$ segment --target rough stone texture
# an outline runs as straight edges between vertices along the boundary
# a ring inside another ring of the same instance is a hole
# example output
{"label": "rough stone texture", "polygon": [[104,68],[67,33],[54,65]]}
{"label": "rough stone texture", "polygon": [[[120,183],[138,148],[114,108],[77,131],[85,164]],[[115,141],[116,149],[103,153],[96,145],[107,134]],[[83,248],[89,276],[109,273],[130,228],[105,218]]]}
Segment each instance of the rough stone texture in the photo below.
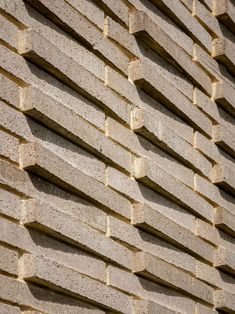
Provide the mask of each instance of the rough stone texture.
{"label": "rough stone texture", "polygon": [[235,313],[235,23],[235,0],[0,0],[0,314],[200,314]]}

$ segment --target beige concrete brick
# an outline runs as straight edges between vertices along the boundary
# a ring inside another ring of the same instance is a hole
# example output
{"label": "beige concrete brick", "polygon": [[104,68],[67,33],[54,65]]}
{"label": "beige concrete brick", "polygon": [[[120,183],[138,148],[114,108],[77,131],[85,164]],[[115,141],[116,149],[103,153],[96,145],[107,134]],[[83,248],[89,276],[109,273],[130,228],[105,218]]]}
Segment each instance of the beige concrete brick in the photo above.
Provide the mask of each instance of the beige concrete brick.
{"label": "beige concrete brick", "polygon": [[203,281],[208,283],[213,286],[220,289],[225,290],[231,293],[234,293],[235,291],[234,285],[235,281],[232,277],[222,272],[221,272],[213,267],[210,267],[210,266],[199,261],[197,261],[196,264],[196,277]]}
{"label": "beige concrete brick", "polygon": [[179,314],[180,312],[173,311],[159,304],[149,300],[133,300],[133,310],[134,310],[136,314],[152,314],[156,313],[169,314]]}
{"label": "beige concrete brick", "polygon": [[191,252],[191,254],[199,256],[203,259],[213,263],[214,251],[213,247],[204,241],[199,238],[195,236],[195,234],[184,228],[147,205],[142,204],[134,205],[132,217],[132,224],[140,228],[156,235],[162,237],[168,241]]}
{"label": "beige concrete brick", "polygon": [[234,252],[224,247],[218,247],[218,248],[215,255],[215,259],[214,266],[221,269],[225,270],[227,272],[232,274],[233,276],[235,273],[235,256]]}
{"label": "beige concrete brick", "polygon": [[[92,279],[68,268],[63,265],[40,256],[25,254],[23,257],[24,268],[23,269],[23,276],[26,280],[41,283],[45,285],[53,286],[56,289],[76,296],[80,296],[90,300],[95,303],[120,312],[121,313],[130,313],[131,309],[131,298],[124,294]],[[63,272],[63,278],[61,275]]]}
{"label": "beige concrete brick", "polygon": [[188,10],[192,12],[193,6],[193,0],[181,0],[181,1]]}
{"label": "beige concrete brick", "polygon": [[14,162],[19,163],[19,140],[16,138],[5,132],[1,130],[0,131],[0,155]]}
{"label": "beige concrete brick", "polygon": [[219,126],[214,126],[213,133],[213,141],[229,154],[234,157],[235,155],[235,138],[234,133],[225,127],[221,125],[217,125]]}
{"label": "beige concrete brick", "polygon": [[110,216],[108,219],[108,235],[115,240],[120,241],[135,249],[142,250],[160,258],[172,264],[193,274],[195,273],[195,258],[173,245],[167,242],[163,239],[160,239],[143,231],[133,227],[115,218]]}
{"label": "beige concrete brick", "polygon": [[[127,56],[110,41],[106,39],[100,31],[85,17],[64,0],[59,0],[55,6],[48,0],[34,0],[32,4],[35,8],[40,10],[51,20],[56,20],[59,27],[64,30],[71,34],[75,39],[81,38],[91,47],[104,58],[126,74],[128,70],[128,60]],[[46,6],[47,12],[43,11],[43,6]]]}
{"label": "beige concrete brick", "polygon": [[234,294],[221,290],[219,291],[215,291],[214,299],[215,307],[218,310],[222,310],[226,312],[224,313],[233,313],[235,310],[235,301]]}
{"label": "beige concrete brick", "polygon": [[18,37],[18,31],[19,31],[17,27],[3,16],[1,14],[0,16],[0,38],[12,49],[17,49]]}
{"label": "beige concrete brick", "polygon": [[199,0],[194,0],[193,3],[193,15],[206,30],[210,33],[212,37],[218,37],[222,35],[222,34],[219,23],[215,16],[211,14],[213,13],[205,7]]}
{"label": "beige concrete brick", "polygon": [[[77,63],[70,57],[61,52],[56,46],[52,44],[40,35],[34,31],[28,30],[21,33],[21,37],[19,41],[19,53],[25,57],[33,61],[42,67],[53,73],[54,75],[74,89],[83,94],[99,105],[105,107],[104,109],[113,114],[126,123],[128,123],[130,109],[127,103],[122,100],[117,101],[117,98],[114,92],[110,89],[106,87],[103,83],[84,68]],[[59,62],[63,58],[63,63]],[[80,73],[79,77],[76,73]]]}
{"label": "beige concrete brick", "polygon": [[218,207],[216,210],[215,217],[215,223],[216,227],[223,230],[229,234],[231,234],[233,237],[235,234],[235,218],[232,212],[229,211],[222,207]]}
{"label": "beige concrete brick", "polygon": [[10,250],[4,247],[0,246],[0,270],[12,275],[18,275],[18,253],[12,250]]}
{"label": "beige concrete brick", "polygon": [[212,221],[213,219],[214,208],[202,198],[198,195],[193,192],[190,188],[178,181],[155,164],[151,163],[147,159],[143,158],[138,158],[135,163],[135,177],[142,182],[152,188],[176,202],[183,206],[187,209],[191,211],[195,214],[204,218],[207,220]]}
{"label": "beige concrete brick", "polygon": [[216,17],[220,19],[234,34],[235,20],[235,10],[234,5],[232,0],[215,0],[214,3],[213,12]]}
{"label": "beige concrete brick", "polygon": [[10,217],[14,219],[19,220],[21,216],[21,199],[16,195],[7,190],[6,190],[1,187],[0,190],[0,213],[6,216]]}
{"label": "beige concrete brick", "polygon": [[113,40],[128,51],[130,55],[136,56],[140,57],[142,54],[141,50],[140,50],[138,42],[135,37],[131,34],[123,27],[109,16],[107,16],[105,22],[105,27],[106,27],[105,31],[105,35],[109,38]]}
{"label": "beige concrete brick", "polygon": [[107,177],[108,183],[111,187],[135,202],[144,203],[155,209],[174,221],[188,229],[194,232],[195,226],[195,216],[188,212],[188,211],[177,205],[173,202],[165,198],[138,182],[129,178],[120,172],[114,169],[109,167],[107,170]]}
{"label": "beige concrete brick", "polygon": [[228,84],[225,82],[218,82],[213,84],[213,91],[212,95],[215,101],[231,114],[234,116],[235,116],[235,100],[234,102],[235,93],[234,88],[233,88]]}
{"label": "beige concrete brick", "polygon": [[129,10],[127,5],[121,0],[101,0],[103,7],[107,12],[108,10],[109,15],[116,19],[118,18],[119,22],[120,22],[127,26],[129,25]]}
{"label": "beige concrete brick", "polygon": [[81,195],[84,195],[102,206],[126,217],[130,217],[130,203],[120,195],[93,178],[78,170],[58,156],[42,146],[35,143],[28,143],[30,144],[21,145],[21,164],[24,169],[28,169],[41,175],[48,179],[54,183],[58,184],[64,188]]}
{"label": "beige concrete brick", "polygon": [[36,309],[40,310],[44,312],[48,312],[65,314],[69,313],[76,314],[80,311],[85,314],[104,314],[105,312],[83,301],[61,294],[56,293],[48,289],[43,289],[34,285],[17,280],[7,277],[0,275],[0,281],[2,289],[1,288],[0,293],[1,299],[18,304],[22,306],[29,306]]}
{"label": "beige concrete brick", "polygon": [[206,158],[210,160],[212,164],[217,163],[219,163],[221,158],[220,157],[220,153],[218,148],[213,142],[209,140],[199,132],[196,131],[194,137],[194,147],[200,151]]}
{"label": "beige concrete brick", "polygon": [[[193,188],[194,172],[190,169],[185,166],[180,162],[162,150],[151,143],[146,139],[138,135],[138,133],[133,133],[133,131],[125,127],[111,118],[107,118],[107,135],[111,137],[115,141],[119,143],[137,156],[146,157],[154,161],[162,168],[167,170],[167,172],[172,174],[176,178],[180,181]],[[111,181],[116,185],[116,181],[114,182],[111,177]]]}
{"label": "beige concrete brick", "polygon": [[213,178],[212,182],[214,183],[225,190],[233,195],[233,194],[235,190],[235,173],[233,169],[226,165],[215,165],[213,169]]}
{"label": "beige concrete brick", "polygon": [[151,47],[157,52],[167,59],[168,62],[171,62],[179,67],[180,71],[182,71],[200,86],[204,90],[210,95],[211,93],[211,82],[202,70],[194,63],[189,55],[179,46],[157,25],[143,12],[136,12],[130,16],[130,29],[131,33],[141,36],[147,43]]}
{"label": "beige concrete brick", "polygon": [[74,0],[68,0],[68,4],[69,3],[77,10],[83,15],[85,16],[97,26],[102,30],[103,30],[104,24],[104,12],[94,3],[88,0],[82,1],[83,2],[78,2]]}
{"label": "beige concrete brick", "polygon": [[32,84],[37,87],[41,90],[45,90],[49,95],[57,100],[57,101],[62,102],[69,108],[97,127],[104,130],[104,122],[105,118],[104,114],[97,106],[86,99],[75,91],[63,84],[53,77],[40,69],[29,63],[17,54],[6,48],[1,45],[0,48],[0,56],[6,61],[2,65],[4,70],[8,72],[12,75],[20,79],[21,85],[25,86],[27,81],[27,86]]}
{"label": "beige concrete brick", "polygon": [[[94,153],[103,159],[111,163],[116,162],[124,169],[130,172],[131,166],[131,155],[122,148],[106,137],[101,133],[97,131],[97,129],[81,118],[75,113],[61,103],[56,101],[52,98],[37,89],[31,87],[24,90],[24,96],[22,102],[22,111],[42,122],[47,126],[58,131],[61,135],[65,136],[77,144],[83,145],[87,149]],[[69,117],[70,124],[66,123]]]}
{"label": "beige concrete brick", "polygon": [[14,82],[5,76],[4,76],[0,74],[0,98],[4,101],[13,105],[18,108],[19,108],[20,104],[20,87]]}
{"label": "beige concrete brick", "polygon": [[0,308],[1,314],[20,314],[21,312],[19,308],[18,307],[6,304],[0,303]]}
{"label": "beige concrete brick", "polygon": [[235,43],[228,39],[229,38],[222,37],[224,38],[220,38],[213,40],[212,55],[215,59],[223,63],[231,74],[235,75],[235,57],[234,55]]}
{"label": "beige concrete brick", "polygon": [[197,170],[207,177],[211,178],[212,174],[212,167],[209,161],[192,147],[191,145],[182,138],[178,136],[173,130],[165,125],[161,120],[149,113],[140,109],[138,109],[133,112],[132,119],[132,129],[138,132],[154,143],[162,148],[193,169]]}
{"label": "beige concrete brick", "polygon": [[[107,237],[98,231],[80,222],[73,217],[63,212],[61,212],[56,208],[39,202],[29,201],[26,206],[26,214],[24,219],[24,223],[37,229],[43,228],[46,232],[64,240],[85,248],[99,255],[108,260],[111,260],[125,267],[130,269],[132,264],[132,255],[131,251]],[[90,237],[92,237],[92,242],[90,238]]]}
{"label": "beige concrete brick", "polygon": [[157,98],[157,100],[163,103],[175,113],[180,116],[191,125],[197,129],[201,130],[210,136],[212,127],[211,122],[196,106],[192,106],[192,104],[187,97],[182,94],[171,84],[163,77],[158,73],[157,77],[155,72],[148,61],[146,60],[140,61],[138,60],[131,63],[130,70],[130,79],[142,88],[153,96]]}
{"label": "beige concrete brick", "polygon": [[191,295],[204,301],[210,304],[213,304],[213,289],[208,285],[197,279],[193,277],[189,274],[183,271],[172,265],[167,263],[160,259],[149,254],[141,252],[137,252],[139,253],[135,253],[134,263],[133,267],[134,273],[142,275],[155,281],[163,283],[168,286],[178,289],[180,291],[186,291]]}
{"label": "beige concrete brick", "polygon": [[175,21],[186,33],[188,33],[193,40],[201,44],[210,52],[211,50],[211,41],[212,41],[211,37],[208,32],[204,29],[196,19],[192,19],[191,16],[190,12],[184,7],[184,5],[175,0],[166,0],[159,2],[155,0],[152,0],[155,4],[169,16],[170,14],[171,19]]}
{"label": "beige concrete brick", "polygon": [[197,88],[195,88],[194,91],[194,104],[198,106],[208,117],[212,120],[213,124],[218,124],[220,121],[220,117],[218,107],[218,105],[206,95],[203,93]]}
{"label": "beige concrete brick", "polygon": [[106,221],[107,215],[100,209],[86,200],[65,191],[46,181],[41,178],[35,177],[22,170],[3,160],[0,160],[0,183],[6,186],[27,198],[30,197],[34,198],[39,199],[43,202],[48,203],[52,205],[60,208],[71,215],[84,222],[90,226],[103,232],[106,232]]}
{"label": "beige concrete brick", "polygon": [[106,280],[106,271],[105,262],[92,255],[81,250],[80,249],[65,242],[64,243],[46,235],[42,232],[31,229],[27,229],[21,226],[15,224],[4,219],[0,221],[1,230],[0,234],[3,242],[12,247],[28,252],[38,255],[43,255],[47,258],[54,260],[61,263],[70,268],[77,270],[81,273],[103,282]]}
{"label": "beige concrete brick", "polygon": [[[216,229],[211,225],[204,221],[200,219],[196,219],[196,236],[208,242],[212,245],[214,246],[218,246],[220,242],[220,236],[218,230]],[[213,256],[212,259],[213,261]],[[204,243],[206,243],[205,241]]]}
{"label": "beige concrete brick", "polygon": [[191,299],[182,294],[179,293],[179,291],[175,291],[164,286],[157,285],[157,284],[135,275],[124,271],[118,268],[114,267],[110,265],[107,270],[108,276],[108,284],[130,294],[140,296],[141,298],[148,299],[172,310],[178,312],[193,314],[195,313],[195,302]]}

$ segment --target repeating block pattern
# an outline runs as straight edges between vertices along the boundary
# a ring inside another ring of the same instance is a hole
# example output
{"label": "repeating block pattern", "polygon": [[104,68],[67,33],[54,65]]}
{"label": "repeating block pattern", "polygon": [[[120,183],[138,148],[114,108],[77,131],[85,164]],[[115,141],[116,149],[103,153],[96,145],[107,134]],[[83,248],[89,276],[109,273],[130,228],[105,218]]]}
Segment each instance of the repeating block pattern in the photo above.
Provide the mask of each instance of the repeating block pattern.
{"label": "repeating block pattern", "polygon": [[0,314],[109,314],[113,313],[134,314],[196,314],[235,313],[235,53],[235,0],[0,0]]}

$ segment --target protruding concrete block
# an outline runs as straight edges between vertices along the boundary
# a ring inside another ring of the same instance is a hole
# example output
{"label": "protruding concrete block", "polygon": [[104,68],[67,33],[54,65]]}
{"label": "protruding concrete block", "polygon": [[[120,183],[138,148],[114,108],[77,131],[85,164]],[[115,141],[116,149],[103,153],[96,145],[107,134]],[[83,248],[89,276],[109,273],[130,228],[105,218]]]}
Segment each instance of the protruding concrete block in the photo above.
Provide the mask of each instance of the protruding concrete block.
{"label": "protruding concrete block", "polygon": [[[235,45],[232,41],[227,38],[223,37],[224,38],[219,38],[214,40],[213,42],[212,55],[215,59],[223,63],[231,74],[234,75],[235,75],[235,58],[234,53]],[[235,8],[234,11],[235,13]]]}
{"label": "protruding concrete block", "polygon": [[193,277],[189,274],[183,271],[172,265],[167,263],[162,260],[151,255],[143,252],[135,253],[133,269],[134,273],[139,274],[157,282],[159,282],[171,287],[182,291],[186,291],[191,295],[207,302],[210,304],[213,304],[213,288],[199,280]]}
{"label": "protruding concrete block", "polygon": [[216,125],[218,126],[214,126],[213,133],[213,141],[229,154],[234,157],[235,155],[235,133],[230,131],[228,128],[222,125]]}
{"label": "protruding concrete block", "polygon": [[213,83],[213,91],[212,96],[216,102],[217,102],[226,110],[232,115],[235,116],[235,92],[233,87],[227,83],[225,82],[215,82],[217,83]]}
{"label": "protruding concrete block", "polygon": [[139,180],[162,194],[170,198],[181,205],[188,209],[198,216],[200,216],[210,221],[213,221],[213,215],[214,209],[211,205],[198,195],[194,193],[191,189],[174,178],[169,174],[162,169],[145,158],[140,158],[135,160],[135,176],[137,180]]}
{"label": "protruding concrete block", "polygon": [[12,275],[18,275],[18,253],[15,251],[0,246],[0,270],[2,270],[2,271]]}
{"label": "protruding concrete block", "polygon": [[212,181],[217,185],[233,195],[233,194],[235,191],[235,173],[233,169],[226,165],[215,165],[213,169],[213,177]]}
{"label": "protruding concrete block", "polygon": [[214,266],[218,268],[222,269],[227,272],[232,274],[233,276],[235,273],[235,256],[234,252],[224,247],[218,247],[218,248],[215,255],[215,259]]}
{"label": "protruding concrete block", "polygon": [[179,225],[170,219],[148,206],[143,204],[138,204],[133,207],[132,222],[135,226],[150,232],[158,236],[162,237],[171,242],[177,246],[182,247],[193,254],[197,255],[213,264],[214,248],[206,242],[197,237],[193,233]]}
{"label": "protruding concrete block", "polygon": [[214,0],[214,4],[213,11],[214,15],[220,20],[229,28],[231,32],[235,33],[235,9],[234,5],[233,0]]}
{"label": "protruding concrete block", "polygon": [[153,49],[169,62],[176,66],[187,76],[197,84],[210,95],[211,91],[211,82],[209,78],[197,64],[193,62],[191,57],[165,33],[166,32],[162,29],[151,20],[148,15],[143,12],[136,12],[130,15],[130,29],[131,33],[139,36]]}
{"label": "protruding concrete block", "polygon": [[42,256],[37,256],[29,254],[25,254],[23,257],[23,278],[28,281],[37,282],[44,285],[48,285],[59,291],[64,291],[68,294],[78,297],[82,297],[102,306],[102,305],[111,310],[114,310],[124,314],[127,314],[131,312],[131,298],[123,293],[105,285],[86,276],[82,275],[78,272],[66,267],[58,262],[47,259]]}
{"label": "protruding concrete block", "polygon": [[27,201],[25,211],[25,216],[23,220],[24,224],[31,226],[39,230],[43,229],[46,232],[58,238],[84,248],[90,251],[101,256],[107,260],[111,260],[127,268],[131,269],[132,263],[132,252],[123,246],[108,238],[105,235],[81,222],[73,217],[47,204],[46,204],[31,200],[32,201]]}
{"label": "protruding concrete block", "polygon": [[156,76],[156,71],[148,60],[144,59],[145,60],[136,60],[130,64],[130,79],[159,101],[168,107],[172,111],[195,128],[202,131],[211,137],[212,127],[212,123],[196,106],[192,106],[190,100],[179,91],[168,81],[159,73]]}
{"label": "protruding concrete block", "polygon": [[233,236],[235,236],[235,215],[229,211],[222,207],[218,207],[216,210],[215,217],[215,223],[216,227],[221,229],[230,234]]}
{"label": "protruding concrete block", "polygon": [[74,167],[60,157],[50,151],[39,144],[33,143],[29,143],[20,146],[21,154],[21,165],[24,169],[28,169],[63,187],[79,195],[82,195],[98,203],[106,208],[125,216],[126,218],[130,217],[130,202],[113,190]]}
{"label": "protruding concrete block", "polygon": [[235,312],[235,295],[223,290],[219,290],[214,292],[214,297],[215,309],[224,311],[225,313],[229,313],[231,314]]}

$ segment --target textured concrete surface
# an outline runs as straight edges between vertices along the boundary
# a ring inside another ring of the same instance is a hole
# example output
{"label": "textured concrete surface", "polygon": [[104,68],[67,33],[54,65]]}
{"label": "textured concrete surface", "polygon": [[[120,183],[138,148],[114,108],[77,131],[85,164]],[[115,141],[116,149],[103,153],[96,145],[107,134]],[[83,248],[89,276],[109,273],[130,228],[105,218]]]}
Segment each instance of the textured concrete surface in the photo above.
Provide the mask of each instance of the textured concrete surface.
{"label": "textured concrete surface", "polygon": [[0,0],[0,314],[200,314],[235,313],[235,53],[235,0]]}

